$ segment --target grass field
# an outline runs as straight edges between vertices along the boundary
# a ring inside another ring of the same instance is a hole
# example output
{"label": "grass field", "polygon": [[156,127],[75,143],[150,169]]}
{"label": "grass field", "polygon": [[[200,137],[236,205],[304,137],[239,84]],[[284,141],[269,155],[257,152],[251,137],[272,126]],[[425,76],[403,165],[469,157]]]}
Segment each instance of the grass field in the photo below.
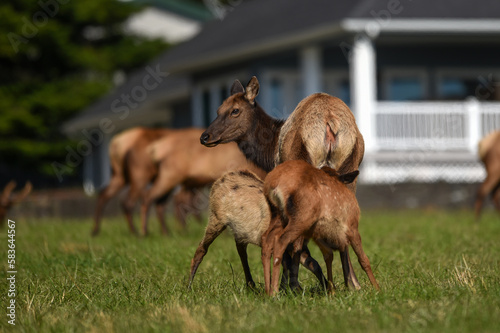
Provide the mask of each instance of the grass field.
{"label": "grass field", "polygon": [[[281,293],[278,297],[270,298],[263,294],[262,268],[259,248],[249,246],[249,260],[258,288],[257,293],[247,289],[233,239],[228,230],[214,242],[200,267],[191,292],[186,290],[190,261],[205,227],[193,221],[185,232],[169,221],[174,233],[168,237],[160,237],[156,221],[151,221],[149,238],[139,239],[129,236],[125,222],[121,218],[105,219],[101,235],[95,239],[89,236],[91,220],[18,220],[16,228],[17,307],[15,328],[8,324],[6,314],[2,315],[0,331],[113,332],[330,332],[500,332],[500,217],[488,211],[479,225],[472,222],[472,213],[465,211],[454,212],[417,210],[388,212],[364,211],[360,226],[364,247],[383,291],[375,293],[351,251],[355,271],[363,287],[362,291],[349,291],[343,287],[340,260],[336,254],[334,263],[337,291],[334,297],[327,296],[318,288],[315,278],[303,268],[300,272],[300,280],[304,289],[302,294]],[[1,232],[2,281],[5,281],[7,268],[7,235],[5,227]],[[5,286],[0,297],[5,314],[8,299]],[[311,244],[312,255],[324,266],[320,252]]]}

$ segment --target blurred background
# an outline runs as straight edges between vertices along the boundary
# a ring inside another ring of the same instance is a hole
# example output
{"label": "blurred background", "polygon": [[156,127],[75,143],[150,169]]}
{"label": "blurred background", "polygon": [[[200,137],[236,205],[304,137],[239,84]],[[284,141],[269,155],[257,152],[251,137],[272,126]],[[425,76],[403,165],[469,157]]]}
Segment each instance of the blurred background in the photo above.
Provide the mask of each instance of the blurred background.
{"label": "blurred background", "polygon": [[[130,1],[6,0],[0,4],[0,160],[0,187],[13,179],[21,186],[28,180],[35,186],[32,195],[15,213],[33,215],[90,216],[94,206],[95,194],[110,180],[109,143],[112,136],[128,128],[139,126],[175,128],[207,126],[215,118],[217,108],[228,95],[231,84],[236,78],[245,83],[255,74],[260,82],[259,104],[273,117],[286,118],[302,98],[317,91],[323,91],[342,99],[351,107],[365,140],[366,149],[359,182],[358,195],[362,207],[384,208],[449,207],[471,207],[478,185],[486,175],[477,155],[477,144],[481,138],[500,127],[500,2],[492,0],[419,1],[403,0],[310,1],[288,0],[134,0]],[[112,214],[118,211],[116,203],[107,213]]]}

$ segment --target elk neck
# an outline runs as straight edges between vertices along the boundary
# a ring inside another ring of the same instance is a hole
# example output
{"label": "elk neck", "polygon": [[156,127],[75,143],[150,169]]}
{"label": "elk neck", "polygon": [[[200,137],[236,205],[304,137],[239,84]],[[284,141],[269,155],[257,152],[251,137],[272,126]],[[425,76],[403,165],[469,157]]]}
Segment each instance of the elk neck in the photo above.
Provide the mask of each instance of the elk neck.
{"label": "elk neck", "polygon": [[279,135],[285,120],[276,119],[269,116],[257,103],[253,121],[249,130],[241,139],[237,141],[238,146],[248,160],[252,161],[253,163],[267,172],[271,171],[274,167],[275,162],[274,160],[278,142]]}

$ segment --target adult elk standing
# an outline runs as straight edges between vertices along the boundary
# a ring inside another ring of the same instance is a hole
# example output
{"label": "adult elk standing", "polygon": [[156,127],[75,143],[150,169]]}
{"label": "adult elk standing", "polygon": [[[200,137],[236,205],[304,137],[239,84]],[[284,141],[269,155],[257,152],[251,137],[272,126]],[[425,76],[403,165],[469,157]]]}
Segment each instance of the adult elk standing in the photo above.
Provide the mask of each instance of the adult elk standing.
{"label": "adult elk standing", "polygon": [[481,211],[484,199],[484,198],[490,194],[492,195],[494,204],[497,211],[500,211],[500,131],[496,131],[484,137],[479,143],[479,156],[486,169],[487,177],[481,185],[477,192],[475,204],[475,216],[477,223],[480,219]]}
{"label": "adult elk standing", "polygon": [[193,128],[176,131],[165,137],[156,141],[147,148],[153,161],[158,164],[158,176],[150,189],[146,191],[141,209],[142,233],[147,235],[147,222],[149,206],[154,202],[168,194],[179,184],[189,187],[200,187],[209,185],[228,171],[243,169],[248,169],[254,172],[261,178],[265,178],[265,172],[246,159],[235,144],[218,147],[217,149],[209,149],[199,144],[199,138],[204,130]]}
{"label": "adult elk standing", "polygon": [[24,200],[32,190],[32,184],[28,181],[25,186],[21,191],[16,194],[12,194],[12,193],[16,186],[16,182],[10,181],[5,187],[0,197],[0,226],[3,226],[5,223],[5,218],[7,213],[12,206]]}
{"label": "adult elk standing", "polygon": [[[109,147],[110,162],[112,170],[112,174],[110,182],[99,194],[96,207],[92,235],[95,236],[99,233],[101,220],[103,211],[106,204],[110,199],[117,195],[122,188],[129,184],[130,188],[126,198],[122,202],[122,208],[126,217],[131,234],[138,234],[133,222],[132,215],[134,206],[146,187],[154,178],[157,174],[157,167],[149,157],[146,148],[149,144],[168,134],[172,131],[165,129],[155,129],[136,127],[125,131],[113,137]],[[159,201],[157,205],[158,216],[163,232],[167,232],[166,226],[162,214],[162,210],[163,202]]]}
{"label": "adult elk standing", "polygon": [[[133,223],[132,214],[135,204],[143,194],[148,184],[152,182],[158,174],[158,165],[152,160],[147,147],[154,142],[172,133],[178,133],[174,130],[136,127],[115,135],[111,141],[109,149],[110,162],[112,170],[112,176],[110,182],[99,194],[96,207],[92,235],[96,236],[99,232],[102,215],[105,206],[110,199],[114,197],[128,184],[130,188],[125,199],[121,203],[131,233],[137,234],[137,231]],[[180,192],[175,196],[176,216],[183,226],[185,223],[185,211],[181,211],[178,207],[192,207],[192,203],[195,198],[194,188],[187,188],[183,186]],[[164,217],[164,205],[167,197],[158,199],[155,203],[157,215],[160,223],[161,229],[164,234],[168,233]]]}
{"label": "adult elk standing", "polygon": [[[247,158],[266,171],[270,171],[278,164],[288,160],[304,160],[317,167],[327,166],[336,169],[339,173],[344,174],[358,170],[364,154],[364,140],[357,127],[354,116],[348,107],[339,99],[324,93],[315,93],[301,101],[286,122],[272,118],[263,110],[255,100],[259,91],[259,84],[257,79],[254,75],[247,85],[246,90],[237,79],[231,89],[231,96],[227,98],[217,110],[217,117],[200,137],[201,143],[206,146],[213,147],[221,143],[236,142]],[[360,285],[354,273],[347,250],[340,252],[346,285],[359,289]],[[348,185],[350,190],[355,194],[356,186],[356,181]]]}

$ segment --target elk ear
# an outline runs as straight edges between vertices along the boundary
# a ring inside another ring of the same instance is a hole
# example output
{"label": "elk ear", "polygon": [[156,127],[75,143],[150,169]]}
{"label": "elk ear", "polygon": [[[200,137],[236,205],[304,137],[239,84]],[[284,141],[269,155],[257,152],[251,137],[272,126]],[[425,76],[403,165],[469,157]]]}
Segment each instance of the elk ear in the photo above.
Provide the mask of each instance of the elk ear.
{"label": "elk ear", "polygon": [[359,171],[357,170],[346,174],[340,175],[339,174],[339,179],[342,183],[347,184],[354,182],[354,181],[359,174]]}
{"label": "elk ear", "polygon": [[245,98],[252,104],[254,104],[256,98],[259,92],[259,87],[260,89],[259,83],[256,77],[254,76],[253,76],[247,85],[246,90]]}
{"label": "elk ear", "polygon": [[230,91],[231,95],[233,95],[237,93],[244,93],[245,91],[243,86],[239,80],[235,80],[234,83],[233,83]]}

